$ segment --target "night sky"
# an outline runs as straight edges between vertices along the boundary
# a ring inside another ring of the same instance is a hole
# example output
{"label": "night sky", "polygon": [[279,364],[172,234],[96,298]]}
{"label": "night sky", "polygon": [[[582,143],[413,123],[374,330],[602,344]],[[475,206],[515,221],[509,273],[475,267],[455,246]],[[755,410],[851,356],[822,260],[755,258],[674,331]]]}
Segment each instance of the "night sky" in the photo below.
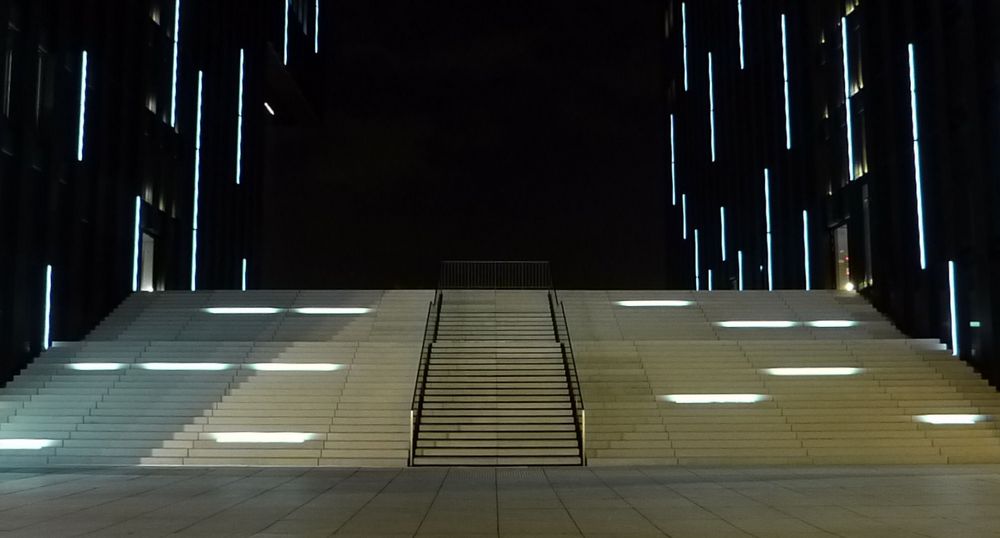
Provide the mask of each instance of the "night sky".
{"label": "night sky", "polygon": [[272,177],[264,201],[262,285],[273,288],[434,287],[439,259],[551,259],[557,285],[566,288],[645,288],[671,285],[666,262],[671,243],[665,233],[669,193],[664,98],[663,5],[653,0],[604,1],[532,0],[485,2],[449,0],[355,0],[331,4],[333,26],[325,29],[321,128],[290,128],[271,150]]}

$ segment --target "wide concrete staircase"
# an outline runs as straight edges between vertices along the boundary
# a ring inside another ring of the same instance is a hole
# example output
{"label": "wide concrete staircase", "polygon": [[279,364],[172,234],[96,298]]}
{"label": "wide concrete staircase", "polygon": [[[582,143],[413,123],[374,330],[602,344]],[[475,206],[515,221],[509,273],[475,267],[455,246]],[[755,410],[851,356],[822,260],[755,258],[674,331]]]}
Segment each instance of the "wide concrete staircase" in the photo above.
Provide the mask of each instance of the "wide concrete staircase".
{"label": "wide concrete staircase", "polygon": [[[405,466],[409,443],[408,413],[430,291],[220,291],[141,293],[130,297],[82,342],[60,343],[39,357],[0,392],[0,465],[73,464],[281,465]],[[209,308],[256,308],[212,313]]]}
{"label": "wide concrete staircase", "polygon": [[553,296],[545,291],[518,291],[446,290],[439,297],[441,314],[430,324],[434,328],[418,381],[418,393],[415,399],[416,430],[413,463],[417,465],[580,465],[582,461],[580,425],[566,345],[565,328],[561,311],[556,315]]}
{"label": "wide concrete staircase", "polygon": [[858,295],[833,291],[733,292],[622,292],[572,291],[560,293],[566,304],[587,411],[587,444],[589,465],[638,464],[888,464],[1000,462],[1000,431],[994,417],[1000,416],[1000,394],[969,367],[935,341],[907,339]]}

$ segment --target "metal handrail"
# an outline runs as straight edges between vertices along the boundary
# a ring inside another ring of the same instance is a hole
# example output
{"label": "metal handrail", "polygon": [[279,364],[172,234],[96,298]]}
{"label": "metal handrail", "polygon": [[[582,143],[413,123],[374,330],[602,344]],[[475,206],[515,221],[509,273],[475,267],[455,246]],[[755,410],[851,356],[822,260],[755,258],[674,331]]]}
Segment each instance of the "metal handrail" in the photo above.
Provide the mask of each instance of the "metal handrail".
{"label": "metal handrail", "polygon": [[[548,295],[550,310],[552,316],[556,339],[559,343],[564,364],[565,375],[571,392],[571,404],[581,452],[581,463],[585,466],[587,461],[586,448],[586,419],[585,408],[582,395],[582,388],[579,381],[571,339],[569,333],[564,304],[559,300],[554,288]],[[556,320],[553,296],[555,296],[560,308],[565,336],[565,341],[562,341]]]}
{"label": "metal handrail", "polygon": [[[432,347],[437,338],[441,309],[442,293],[436,289],[434,299],[429,304],[427,318],[420,356],[414,386],[414,392],[411,400],[410,421],[410,429],[408,465],[412,467],[422,411],[422,406],[425,394],[425,389]],[[430,333],[433,322],[433,334]]]}
{"label": "metal handrail", "polygon": [[464,261],[450,260],[440,262],[439,289],[552,289],[552,280],[549,261]]}

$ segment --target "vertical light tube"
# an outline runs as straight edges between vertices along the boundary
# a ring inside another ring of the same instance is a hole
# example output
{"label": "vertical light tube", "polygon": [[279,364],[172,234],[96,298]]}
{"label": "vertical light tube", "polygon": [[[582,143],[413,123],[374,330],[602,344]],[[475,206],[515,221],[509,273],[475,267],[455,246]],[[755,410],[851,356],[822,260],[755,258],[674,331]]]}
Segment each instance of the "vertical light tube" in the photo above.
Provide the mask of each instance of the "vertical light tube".
{"label": "vertical light tube", "polygon": [[707,276],[707,287],[708,291],[713,291],[713,271],[712,269],[708,269]]}
{"label": "vertical light tube", "polygon": [[916,199],[918,234],[920,261],[920,266],[922,270],[926,269],[926,252],[924,222],[922,182],[922,172],[920,160],[919,128],[918,119],[914,45],[910,42],[908,51],[911,117],[913,148],[913,158]]}
{"label": "vertical light tube", "polygon": [[711,51],[708,54],[708,69],[709,91],[709,104],[710,126],[710,138],[711,158],[712,162],[716,162],[715,122],[714,89],[713,62]]}
{"label": "vertical light tube", "polygon": [[808,214],[807,210],[803,210],[802,214],[803,228],[804,263],[805,290],[811,290],[811,277],[810,252],[809,233]]}
{"label": "vertical light tube", "polygon": [[725,210],[725,206],[720,206],[720,225],[721,247],[721,258],[723,262],[727,261],[726,227]]}
{"label": "vertical light tube", "polygon": [[314,39],[314,53],[319,53],[320,10],[320,0],[315,0],[315,16]]}
{"label": "vertical light tube", "polygon": [[242,291],[247,291],[247,260],[245,257],[242,259],[241,282],[241,287]]}
{"label": "vertical light tube", "polygon": [[791,150],[790,121],[789,88],[789,74],[788,65],[786,15],[782,13],[781,19],[782,56],[783,74],[784,107],[785,115],[785,127],[786,149]]}
{"label": "vertical light tube", "polygon": [[742,0],[737,0],[738,23],[739,41],[739,50],[740,68],[741,70],[745,69],[744,46],[743,12]]}
{"label": "vertical light tube", "polygon": [[178,79],[179,37],[180,10],[181,0],[175,0],[173,36],[173,41],[171,81],[171,99],[170,124],[172,128],[176,128],[177,90]]}
{"label": "vertical light tube", "polygon": [[46,265],[45,282],[44,309],[43,332],[43,337],[42,346],[44,350],[49,349],[50,345],[51,319],[51,303],[52,281],[52,265]]}
{"label": "vertical light tube", "polygon": [[238,95],[238,118],[236,152],[236,172],[235,179],[237,185],[241,184],[242,164],[243,117],[244,103],[245,56],[245,50],[240,48],[239,82]]}
{"label": "vertical light tube", "polygon": [[85,124],[86,109],[88,70],[88,52],[82,50],[79,97],[78,139],[77,152],[77,160],[82,163],[84,156]]}
{"label": "vertical light tube", "polygon": [[689,86],[688,81],[688,53],[687,34],[686,11],[686,2],[681,2],[682,20],[682,29],[683,51],[684,86],[684,90],[687,91]]}
{"label": "vertical light tube", "polygon": [[141,198],[137,195],[135,199],[134,218],[133,258],[132,279],[132,291],[135,292],[138,290],[139,276],[140,247],[140,228],[141,206]]}
{"label": "vertical light tube", "polygon": [[769,169],[764,168],[764,183],[766,230],[767,269],[767,273],[768,287],[769,291],[773,291],[773,255],[772,246],[771,215],[770,186]]}
{"label": "vertical light tube", "polygon": [[191,275],[190,288],[192,292],[196,290],[197,259],[199,208],[200,170],[201,137],[202,125],[203,85],[203,71],[198,71],[198,83],[196,105],[196,125],[195,148],[194,178],[193,193],[192,234],[191,265]]}
{"label": "vertical light tube", "polygon": [[670,137],[671,167],[670,171],[671,177],[671,191],[672,205],[677,206],[676,185],[676,150],[675,143],[676,145],[675,132],[675,119],[673,113],[670,116]]}
{"label": "vertical light tube", "polygon": [[847,20],[846,16],[842,18],[841,26],[842,32],[842,49],[843,71],[844,93],[844,100],[846,123],[846,137],[848,168],[848,177],[849,181],[855,181],[855,167],[853,141],[853,123],[851,103],[851,93],[848,42],[848,33]]}
{"label": "vertical light tube", "polygon": [[949,303],[950,311],[952,356],[960,356],[958,336],[958,326],[956,288],[955,261],[948,261],[949,281]]}
{"label": "vertical light tube", "polygon": [[284,34],[283,41],[283,65],[288,65],[289,32],[288,30],[289,22],[290,0],[284,0],[284,21],[283,30]]}
{"label": "vertical light tube", "polygon": [[744,289],[743,259],[743,251],[738,249],[738,287],[739,291],[743,291]]}
{"label": "vertical light tube", "polygon": [[694,261],[695,283],[695,287],[696,291],[700,291],[700,273],[699,250],[699,231],[696,227],[694,230]]}
{"label": "vertical light tube", "polygon": [[687,215],[686,194],[682,194],[681,201],[682,199],[682,236],[685,241],[688,238],[687,229]]}

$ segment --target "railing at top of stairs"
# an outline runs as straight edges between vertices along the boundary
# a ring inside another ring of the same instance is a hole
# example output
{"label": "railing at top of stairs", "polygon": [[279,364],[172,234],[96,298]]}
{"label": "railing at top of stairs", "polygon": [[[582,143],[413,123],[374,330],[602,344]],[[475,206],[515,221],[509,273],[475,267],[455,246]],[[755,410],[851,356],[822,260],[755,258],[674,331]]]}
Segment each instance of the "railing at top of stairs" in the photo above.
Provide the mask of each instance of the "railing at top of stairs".
{"label": "railing at top of stairs", "polygon": [[443,261],[440,266],[439,289],[526,289],[549,290],[553,288],[549,261]]}
{"label": "railing at top of stairs", "polygon": [[429,304],[423,339],[411,403],[410,418],[410,428],[408,465],[412,466],[415,451],[425,392],[426,381],[433,345],[437,338],[443,295],[440,290],[436,290],[434,298]]}

